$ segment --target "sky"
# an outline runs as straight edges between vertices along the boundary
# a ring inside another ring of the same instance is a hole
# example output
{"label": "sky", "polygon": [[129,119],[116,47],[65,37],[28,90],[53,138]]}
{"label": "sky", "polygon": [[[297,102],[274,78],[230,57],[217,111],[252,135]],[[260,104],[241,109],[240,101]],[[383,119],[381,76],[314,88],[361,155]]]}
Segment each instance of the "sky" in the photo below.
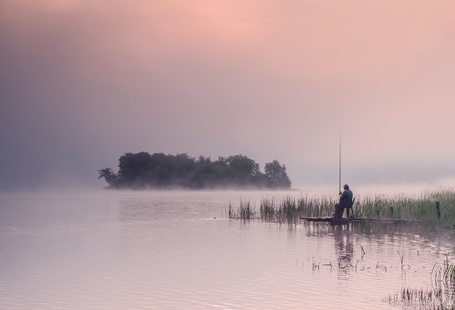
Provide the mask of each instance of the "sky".
{"label": "sky", "polygon": [[110,167],[116,172],[119,157],[128,152],[140,152],[210,156],[214,160],[221,156],[244,154],[261,165],[276,159],[285,166],[294,187],[338,184],[340,142],[342,159],[342,181],[352,187],[379,184],[452,184],[455,172],[455,0],[204,0],[0,0],[0,190],[72,187],[101,188],[107,184],[98,178],[98,169]]}

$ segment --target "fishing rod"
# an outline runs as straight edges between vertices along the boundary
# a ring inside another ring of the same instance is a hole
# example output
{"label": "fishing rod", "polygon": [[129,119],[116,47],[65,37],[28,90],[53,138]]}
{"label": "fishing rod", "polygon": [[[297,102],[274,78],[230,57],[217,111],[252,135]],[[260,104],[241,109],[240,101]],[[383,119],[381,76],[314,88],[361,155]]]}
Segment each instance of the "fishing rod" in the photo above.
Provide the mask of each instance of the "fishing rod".
{"label": "fishing rod", "polygon": [[[342,140],[341,129],[341,125],[340,123],[339,138],[339,195],[343,194],[342,193],[341,188],[342,168]],[[355,197],[352,201],[351,207],[348,207],[347,210],[347,214],[349,218],[349,209],[353,210],[352,211],[352,215],[355,216],[354,213],[354,211],[352,207],[355,200]]]}
{"label": "fishing rod", "polygon": [[341,176],[342,172],[341,168],[342,162],[342,155],[341,150],[342,152],[341,141],[341,126],[340,124],[339,139],[339,193],[341,193]]}

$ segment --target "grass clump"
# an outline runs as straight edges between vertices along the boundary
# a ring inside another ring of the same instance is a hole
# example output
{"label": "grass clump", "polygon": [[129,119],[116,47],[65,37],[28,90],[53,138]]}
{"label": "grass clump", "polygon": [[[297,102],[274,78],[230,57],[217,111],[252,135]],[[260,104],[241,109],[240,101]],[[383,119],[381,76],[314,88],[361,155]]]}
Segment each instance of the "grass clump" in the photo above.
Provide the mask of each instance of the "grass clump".
{"label": "grass clump", "polygon": [[299,222],[301,217],[306,216],[310,217],[315,216],[325,216],[332,213],[335,203],[333,199],[323,197],[320,199],[304,197],[297,198],[288,196],[286,197],[278,198],[274,197],[270,198],[265,198],[260,201],[259,212],[257,212],[253,205],[249,202],[245,202],[241,201],[238,208],[234,208],[230,202],[228,209],[228,215],[230,219],[240,219],[245,220],[258,218],[266,222],[273,222],[291,224],[295,224]]}
{"label": "grass clump", "polygon": [[[379,196],[362,198],[361,203],[354,207],[355,217],[372,218],[385,218],[400,219],[415,220],[430,224],[437,223],[441,224],[447,227],[455,228],[455,226],[451,223],[455,223],[455,192],[452,190],[441,190],[429,192],[414,196],[410,196],[400,195],[392,197]],[[437,203],[439,207],[439,215],[436,207]]]}
{"label": "grass clump", "polygon": [[432,283],[430,287],[417,289],[413,288],[401,288],[401,292],[389,296],[387,302],[394,305],[399,305],[405,307],[410,307],[413,309],[455,309],[455,300],[454,296],[455,292],[455,265],[451,264],[447,254],[442,267],[437,267],[436,263],[431,273],[432,279]]}
{"label": "grass clump", "polygon": [[245,202],[241,201],[240,200],[240,205],[238,208],[234,208],[230,202],[228,206],[228,211],[227,211],[229,220],[230,219],[236,219],[247,220],[256,219],[258,218],[256,209],[250,201]]}
{"label": "grass clump", "polygon": [[[388,197],[384,195],[379,195],[371,197],[359,197],[354,204],[350,214],[358,218],[375,219],[389,219],[412,220],[430,224],[438,223],[439,226],[455,230],[455,191],[442,189],[436,191],[428,192],[414,196],[396,195],[398,196]],[[259,212],[257,211],[251,203],[241,201],[239,207],[235,208],[229,203],[229,218],[246,220],[256,218],[260,218],[262,221],[294,224],[298,222],[301,217],[330,217],[334,211],[334,206],[338,201],[337,197],[327,197],[323,196],[319,198],[303,196],[298,197],[288,196],[280,198],[273,197],[263,198],[260,202]],[[439,204],[439,216],[435,205]]]}
{"label": "grass clump", "polygon": [[262,199],[260,205],[260,218],[265,221],[282,223],[295,224],[299,221],[301,216],[303,216],[309,210],[319,212],[320,208],[313,202],[303,198],[296,199],[292,197],[285,197],[279,200],[274,198],[270,199]]}
{"label": "grass clump", "polygon": [[389,295],[388,302],[389,304],[398,305],[404,307],[409,307],[412,309],[452,309],[452,300],[444,298],[444,294],[442,288],[432,288],[422,289],[402,288],[401,292],[393,295]]}

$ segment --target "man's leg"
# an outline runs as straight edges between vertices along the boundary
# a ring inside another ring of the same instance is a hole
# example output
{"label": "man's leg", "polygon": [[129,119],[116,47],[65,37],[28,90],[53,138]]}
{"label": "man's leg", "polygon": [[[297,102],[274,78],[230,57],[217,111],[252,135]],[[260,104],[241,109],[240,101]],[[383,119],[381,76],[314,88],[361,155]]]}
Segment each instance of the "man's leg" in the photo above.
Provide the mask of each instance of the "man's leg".
{"label": "man's leg", "polygon": [[335,207],[335,217],[338,218],[342,218],[344,209],[340,204],[337,204]]}

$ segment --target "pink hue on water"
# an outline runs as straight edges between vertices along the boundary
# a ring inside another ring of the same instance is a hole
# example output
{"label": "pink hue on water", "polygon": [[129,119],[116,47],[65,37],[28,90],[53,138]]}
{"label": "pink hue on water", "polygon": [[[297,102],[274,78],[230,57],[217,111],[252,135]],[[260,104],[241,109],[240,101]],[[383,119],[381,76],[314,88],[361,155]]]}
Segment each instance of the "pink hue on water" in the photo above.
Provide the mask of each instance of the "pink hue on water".
{"label": "pink hue on water", "polygon": [[452,240],[421,233],[419,229],[396,226],[385,227],[343,226],[333,227],[326,224],[300,223],[296,225],[282,225],[254,220],[247,222],[226,219],[225,212],[229,203],[236,205],[240,200],[256,202],[265,197],[301,196],[303,192],[234,192],[230,191],[198,192],[104,192],[3,194],[0,198],[0,304],[3,309],[270,309],[397,309],[386,300],[403,287],[418,289],[432,287],[432,271],[440,269],[447,253],[451,253]]}

